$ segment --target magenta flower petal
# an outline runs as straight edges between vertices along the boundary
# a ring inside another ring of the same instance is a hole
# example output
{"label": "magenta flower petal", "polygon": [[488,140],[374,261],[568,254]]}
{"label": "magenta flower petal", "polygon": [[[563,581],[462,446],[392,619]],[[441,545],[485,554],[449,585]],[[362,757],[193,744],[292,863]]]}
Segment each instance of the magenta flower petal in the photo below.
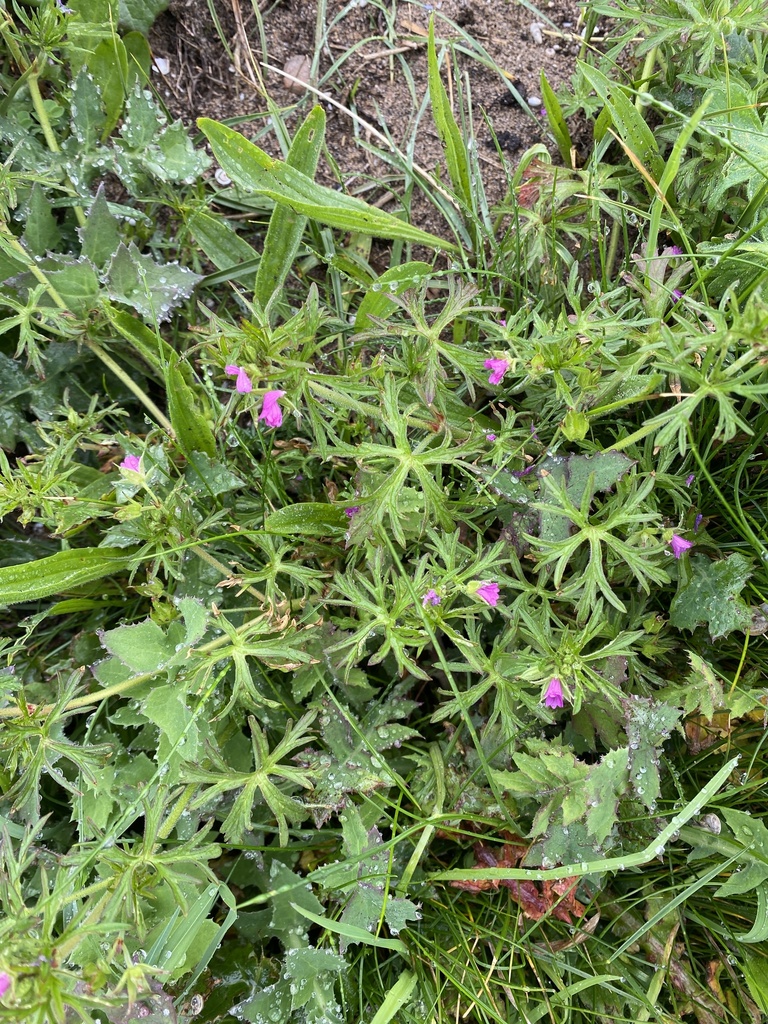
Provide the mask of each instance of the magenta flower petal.
{"label": "magenta flower petal", "polygon": [[278,403],[280,398],[286,393],[284,390],[274,389],[266,392],[263,398],[262,410],[258,417],[259,420],[263,420],[268,426],[276,428],[281,426],[283,421],[283,414]]}
{"label": "magenta flower petal", "polygon": [[499,584],[491,582],[481,584],[475,592],[477,597],[492,607],[496,607],[499,596]]}
{"label": "magenta flower petal", "polygon": [[488,380],[490,384],[495,385],[501,383],[510,365],[509,361],[505,359],[485,359],[483,368],[491,370]]}
{"label": "magenta flower petal", "polygon": [[689,487],[692,485],[695,479],[695,475],[696,474],[690,473],[686,479],[686,486]]}
{"label": "magenta flower petal", "polygon": [[434,589],[430,588],[424,596],[422,602],[424,608],[429,604],[436,606],[441,604],[441,598]]}
{"label": "magenta flower petal", "polygon": [[10,987],[11,983],[11,978],[5,971],[0,971],[0,999],[4,996]]}
{"label": "magenta flower petal", "polygon": [[140,472],[140,458],[137,456],[132,454],[128,454],[119,465],[119,468],[136,472]]}
{"label": "magenta flower petal", "polygon": [[670,544],[673,554],[676,559],[680,558],[684,552],[693,547],[693,542],[686,539],[675,534],[674,533],[668,543]]}
{"label": "magenta flower petal", "polygon": [[552,709],[564,707],[563,693],[561,681],[558,677],[553,677],[548,686],[543,699],[545,706]]}
{"label": "magenta flower petal", "polygon": [[344,509],[344,513],[350,520],[361,511],[361,506],[352,506]]}
{"label": "magenta flower petal", "polygon": [[496,439],[497,434],[491,433],[487,433],[486,437],[489,442],[494,442]]}
{"label": "magenta flower petal", "polygon": [[225,372],[230,376],[236,376],[236,382],[235,386],[238,393],[248,393],[252,391],[252,383],[250,377],[243,368],[235,364],[230,364],[225,367]]}

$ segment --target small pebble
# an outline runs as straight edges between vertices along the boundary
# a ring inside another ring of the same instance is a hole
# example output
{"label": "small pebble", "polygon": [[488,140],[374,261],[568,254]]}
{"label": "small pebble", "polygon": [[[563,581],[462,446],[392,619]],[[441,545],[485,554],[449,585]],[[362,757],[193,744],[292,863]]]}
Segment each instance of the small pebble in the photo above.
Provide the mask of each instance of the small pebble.
{"label": "small pebble", "polygon": [[544,51],[545,55],[549,57],[551,57],[555,55],[556,51],[554,47],[546,47]]}
{"label": "small pebble", "polygon": [[542,45],[543,41],[542,26],[537,22],[532,22],[529,26],[529,30],[531,37],[536,45]]}
{"label": "small pebble", "polygon": [[157,72],[164,76],[168,75],[170,68],[169,61],[163,57],[156,56],[153,60],[153,65]]}
{"label": "small pebble", "polygon": [[311,66],[309,59],[306,55],[294,55],[285,61],[284,70],[291,77],[285,79],[284,84],[286,88],[293,92],[302,93],[306,92],[306,87],[309,83]]}
{"label": "small pebble", "polygon": [[217,168],[214,174],[215,179],[219,184],[223,186],[229,186],[232,182],[226,172],[221,168]]}
{"label": "small pebble", "polygon": [[532,95],[527,97],[526,96],[526,101],[529,106],[535,108],[542,106],[542,100],[538,96]]}

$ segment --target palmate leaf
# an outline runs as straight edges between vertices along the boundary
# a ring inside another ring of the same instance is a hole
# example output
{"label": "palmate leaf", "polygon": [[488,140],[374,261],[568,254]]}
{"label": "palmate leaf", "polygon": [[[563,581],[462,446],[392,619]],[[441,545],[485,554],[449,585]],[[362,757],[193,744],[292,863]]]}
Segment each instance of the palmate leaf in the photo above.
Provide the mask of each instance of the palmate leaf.
{"label": "palmate leaf", "polygon": [[253,716],[249,717],[254,770],[246,772],[233,770],[218,752],[211,748],[208,752],[212,768],[201,768],[196,764],[188,762],[185,767],[186,781],[200,783],[207,787],[190,805],[191,809],[202,806],[222,795],[236,790],[240,791],[221,826],[227,841],[241,842],[246,832],[253,828],[252,818],[254,806],[261,802],[267,805],[278,823],[280,845],[285,846],[288,840],[288,823],[299,823],[308,815],[308,809],[284,790],[300,787],[311,789],[315,771],[310,768],[295,768],[282,762],[291,755],[293,751],[307,743],[317,712],[308,712],[296,723],[288,722],[283,737],[270,752],[267,738]]}
{"label": "palmate leaf", "polygon": [[418,704],[404,697],[410,684],[399,684],[385,701],[372,704],[366,714],[360,719],[348,708],[336,702],[324,701],[319,723],[326,750],[322,752],[307,750],[296,758],[299,763],[316,768],[317,776],[311,799],[312,814],[318,829],[334,814],[348,806],[350,793],[367,793],[392,783],[397,778],[380,753],[419,735],[415,729],[399,724],[398,719],[407,718]]}

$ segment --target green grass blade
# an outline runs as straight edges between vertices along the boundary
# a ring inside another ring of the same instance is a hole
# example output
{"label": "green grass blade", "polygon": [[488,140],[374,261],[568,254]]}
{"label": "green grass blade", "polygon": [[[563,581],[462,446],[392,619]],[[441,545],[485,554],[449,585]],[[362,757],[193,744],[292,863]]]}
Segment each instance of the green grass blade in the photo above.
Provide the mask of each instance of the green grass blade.
{"label": "green grass blade", "polygon": [[407,1002],[411,996],[417,983],[417,976],[412,971],[404,971],[396,982],[387,992],[383,1002],[369,1024],[389,1024]]}
{"label": "green grass blade", "polygon": [[434,873],[429,877],[429,881],[469,881],[484,879],[554,880],[567,877],[576,877],[643,866],[656,858],[677,831],[702,810],[730,775],[738,763],[739,756],[729,760],[690,802],[676,815],[672,818],[658,836],[645,848],[635,853],[624,856],[578,862],[551,869],[521,868],[487,868],[446,870]]}
{"label": "green grass blade", "polygon": [[717,875],[725,871],[738,858],[739,852],[725,862],[717,864],[683,890],[673,899],[666,903],[648,919],[612,953],[608,960],[609,964],[615,960],[666,916],[681,904],[686,902],[692,895],[708,883]]}
{"label": "green grass blade", "polygon": [[294,903],[290,903],[293,910],[316,925],[346,939],[350,942],[365,944],[406,954],[408,949],[402,941],[395,939],[386,939],[375,936],[365,929],[327,918],[316,914]]}
{"label": "green grass blade", "polygon": [[[296,256],[307,221],[306,217],[299,214],[288,205],[278,204],[272,212],[255,283],[254,298],[264,309],[275,294],[281,291]],[[324,141],[326,118],[323,108],[317,105],[311,111],[296,133],[286,161],[287,165],[296,169],[310,178],[314,178],[321,149]]]}
{"label": "green grass blade", "polygon": [[568,986],[559,991],[544,1002],[526,1018],[528,1024],[534,1024],[550,1013],[552,1007],[561,1006],[566,1006],[572,997],[597,985],[601,986],[608,985],[614,981],[621,980],[619,975],[603,974],[583,979]]}
{"label": "green grass blade", "polygon": [[753,926],[749,932],[735,936],[739,941],[745,943],[765,942],[768,938],[768,896],[765,885],[757,889],[757,907],[755,919]]}
{"label": "green grass blade", "polygon": [[[646,251],[651,259],[655,253],[663,208],[670,209],[666,196],[679,171],[683,156],[692,136],[711,102],[711,96],[706,96],[704,100],[684,125],[674,144],[658,183],[659,189],[652,203]],[[651,273],[650,268],[646,278],[646,286],[650,288],[650,277]]]}
{"label": "green grass blade", "polygon": [[549,84],[543,69],[540,78],[540,83],[543,103],[546,110],[547,119],[562,158],[567,167],[571,167],[573,163],[572,149],[573,145],[569,130],[561,107],[555,93]]}
{"label": "green grass blade", "polygon": [[268,197],[320,223],[345,231],[358,232],[380,238],[402,240],[436,249],[457,253],[459,248],[446,240],[417,228],[358,199],[318,184],[299,170],[271,157],[237,132],[218,122],[203,117],[196,123],[209,141],[217,160],[232,180],[248,191]]}
{"label": "green grass blade", "polygon": [[431,14],[429,25],[428,50],[428,73],[430,98],[433,116],[437,130],[444,147],[447,169],[455,191],[469,211],[472,206],[472,200],[468,157],[463,138],[452,112],[447,92],[442,82],[436,53],[434,35],[434,14]]}

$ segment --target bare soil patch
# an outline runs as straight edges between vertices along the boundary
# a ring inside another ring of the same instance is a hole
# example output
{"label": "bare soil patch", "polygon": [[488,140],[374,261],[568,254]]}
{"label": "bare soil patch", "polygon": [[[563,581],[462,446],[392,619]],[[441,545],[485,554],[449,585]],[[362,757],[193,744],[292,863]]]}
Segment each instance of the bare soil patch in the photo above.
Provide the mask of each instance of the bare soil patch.
{"label": "bare soil patch", "polygon": [[[435,11],[437,44],[453,44],[447,60],[459,64],[462,96],[458,95],[444,64],[443,81],[450,87],[457,119],[471,102],[472,130],[490,204],[501,201],[506,191],[510,173],[524,149],[539,141],[555,153],[540,103],[540,74],[543,69],[553,88],[570,79],[580,44],[577,4],[571,0],[550,0],[537,15],[524,5],[503,0],[437,0],[434,4],[403,2],[380,5],[363,0],[330,0],[318,19],[318,4],[309,0],[280,0],[258,12],[237,0],[172,0],[169,9],[157,19],[150,38],[154,56],[165,74],[153,69],[155,84],[170,113],[191,126],[199,115],[220,119],[244,119],[237,127],[268,151],[279,153],[277,141],[270,128],[261,80],[292,130],[318,100],[328,110],[327,149],[333,163],[325,161],[317,174],[321,181],[364,192],[368,181],[384,181],[395,172],[376,152],[388,150],[377,131],[428,172],[445,179],[442,147],[427,106],[427,31],[430,13]],[[440,214],[415,196],[411,216],[421,227],[440,232]],[[320,97],[279,73],[290,61],[296,77],[308,79],[320,91]]]}

